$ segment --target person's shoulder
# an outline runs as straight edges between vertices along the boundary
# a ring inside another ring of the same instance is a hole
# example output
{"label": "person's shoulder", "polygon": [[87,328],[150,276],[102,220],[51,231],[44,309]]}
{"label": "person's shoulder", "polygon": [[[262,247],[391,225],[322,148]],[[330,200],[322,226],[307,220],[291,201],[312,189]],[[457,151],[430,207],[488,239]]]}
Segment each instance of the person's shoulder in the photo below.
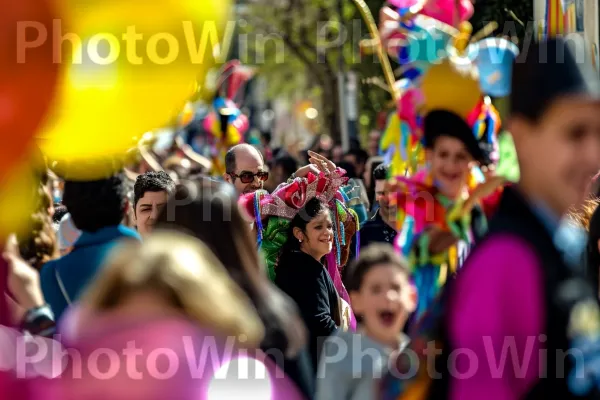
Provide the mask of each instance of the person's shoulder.
{"label": "person's shoulder", "polygon": [[117,228],[118,233],[119,232],[120,236],[127,237],[132,239],[141,240],[141,237],[139,233],[135,230],[124,225],[119,225]]}
{"label": "person's shoulder", "polygon": [[514,234],[508,233],[498,233],[486,238],[478,245],[474,249],[467,259],[461,271],[461,275],[470,277],[476,280],[479,276],[494,280],[499,283],[506,280],[510,281],[520,276],[535,274],[540,262],[539,258],[531,244]]}
{"label": "person's shoulder", "polygon": [[504,232],[500,233],[496,233],[484,238],[475,248],[471,257],[469,258],[489,257],[491,262],[498,259],[515,258],[519,258],[522,256],[530,258],[535,256],[535,251],[531,244],[516,234],[508,232]]}
{"label": "person's shoulder", "polygon": [[57,259],[46,262],[42,267],[40,271],[40,283],[43,285],[47,282],[48,278],[52,275],[63,257]]}
{"label": "person's shoulder", "polygon": [[373,217],[366,221],[364,223],[360,230],[361,234],[370,231],[375,230],[380,231],[382,228],[382,221],[380,221],[377,217],[377,215],[373,216]]}

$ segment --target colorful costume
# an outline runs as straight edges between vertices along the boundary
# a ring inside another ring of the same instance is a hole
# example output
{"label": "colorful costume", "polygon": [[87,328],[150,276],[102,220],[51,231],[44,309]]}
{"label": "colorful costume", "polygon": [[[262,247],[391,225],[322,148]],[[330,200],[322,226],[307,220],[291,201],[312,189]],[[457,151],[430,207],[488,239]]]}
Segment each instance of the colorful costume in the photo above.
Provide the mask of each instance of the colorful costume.
{"label": "colorful costume", "polygon": [[309,200],[316,197],[328,204],[331,212],[334,229],[334,240],[332,252],[327,256],[327,269],[340,297],[345,303],[342,312],[347,326],[354,329],[355,325],[354,317],[349,306],[350,299],[341,279],[341,269],[348,260],[351,238],[358,230],[359,219],[356,213],[350,208],[346,204],[348,198],[341,189],[346,183],[348,179],[344,177],[345,171],[339,168],[327,176],[322,173],[318,176],[310,173],[304,178],[296,178],[287,184],[281,185],[271,194],[263,190],[241,196],[239,202],[243,209],[255,220],[259,246],[266,260],[269,276],[273,280],[275,276],[278,257],[281,249],[288,239],[288,230],[290,222]]}
{"label": "colorful costume", "polygon": [[[516,46],[504,39],[490,38],[471,43],[471,26],[466,22],[473,12],[470,2],[441,0],[425,2],[416,0],[393,0],[382,9],[380,30],[384,46],[390,50],[390,44],[396,44],[390,52],[401,65],[403,77],[393,88],[398,110],[390,117],[387,129],[382,138],[382,150],[386,152],[386,160],[391,163],[390,190],[394,193],[390,202],[398,208],[396,248],[408,257],[419,294],[416,319],[430,306],[449,276],[455,273],[466,256],[470,247],[486,230],[485,215],[475,198],[482,198],[480,186],[485,180],[480,169],[474,169],[472,175],[457,199],[449,199],[442,195],[430,171],[424,164],[424,148],[431,147],[438,136],[453,136],[462,141],[473,158],[483,167],[498,161],[498,149],[496,137],[500,127],[500,117],[488,96],[506,96],[509,92],[512,62],[518,53]],[[429,254],[429,229],[434,227],[452,233],[458,238],[458,243],[439,254]],[[486,209],[493,209],[494,201],[492,196]],[[392,43],[391,39],[405,39]],[[485,187],[486,194],[492,191]]]}

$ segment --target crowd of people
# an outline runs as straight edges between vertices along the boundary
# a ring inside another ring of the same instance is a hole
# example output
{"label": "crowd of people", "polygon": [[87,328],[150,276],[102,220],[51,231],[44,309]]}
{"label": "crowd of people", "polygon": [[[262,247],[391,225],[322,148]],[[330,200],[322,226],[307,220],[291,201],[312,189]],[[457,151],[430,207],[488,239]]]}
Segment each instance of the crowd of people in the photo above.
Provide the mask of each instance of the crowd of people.
{"label": "crowd of people", "polygon": [[[226,151],[223,176],[214,177],[175,143],[165,154],[146,153],[139,164],[101,180],[65,180],[43,166],[38,172],[37,208],[31,215],[30,231],[9,236],[2,253],[8,269],[6,303],[13,332],[2,340],[2,351],[18,349],[0,388],[6,398],[95,399],[216,399],[241,398],[290,399],[561,399],[600,398],[600,310],[599,306],[600,210],[592,192],[600,166],[600,81],[573,55],[563,40],[533,44],[524,59],[514,63],[508,128],[514,139],[520,166],[520,182],[510,183],[495,175],[495,150],[475,137],[467,119],[448,110],[432,110],[422,118],[425,167],[415,173],[393,176],[390,163],[370,144],[366,152],[356,142],[348,152],[319,138],[300,156],[271,148],[267,139],[261,145],[239,144]],[[471,183],[474,167],[485,171],[483,182]]]}

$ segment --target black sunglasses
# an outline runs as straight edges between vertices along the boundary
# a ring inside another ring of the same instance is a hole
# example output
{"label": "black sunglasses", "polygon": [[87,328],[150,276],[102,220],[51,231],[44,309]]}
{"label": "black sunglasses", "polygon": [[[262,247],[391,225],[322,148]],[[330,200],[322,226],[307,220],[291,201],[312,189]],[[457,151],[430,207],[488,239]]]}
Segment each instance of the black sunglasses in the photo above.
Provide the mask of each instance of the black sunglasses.
{"label": "black sunglasses", "polygon": [[243,171],[242,173],[238,175],[234,173],[229,173],[230,176],[235,179],[235,178],[239,178],[240,179],[242,183],[247,184],[253,182],[255,175],[259,180],[264,182],[264,181],[268,180],[269,174],[269,173],[264,171],[260,171],[255,174],[251,172],[247,171]]}

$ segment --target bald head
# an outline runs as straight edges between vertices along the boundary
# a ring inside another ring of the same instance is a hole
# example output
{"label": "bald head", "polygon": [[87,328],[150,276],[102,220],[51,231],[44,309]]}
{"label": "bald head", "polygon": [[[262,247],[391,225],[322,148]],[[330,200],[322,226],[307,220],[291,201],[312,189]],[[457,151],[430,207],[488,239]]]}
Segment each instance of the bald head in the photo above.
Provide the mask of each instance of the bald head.
{"label": "bald head", "polygon": [[237,167],[236,163],[238,159],[249,158],[261,159],[261,166],[263,162],[262,155],[254,146],[244,143],[231,147],[226,154],[225,159],[225,165],[227,173],[232,173],[236,171]]}
{"label": "bald head", "polygon": [[225,162],[226,172],[224,179],[234,185],[239,194],[256,191],[263,188],[263,182],[255,176],[251,182],[247,183],[243,183],[239,177],[244,173],[249,173],[254,174],[265,171],[264,166],[264,161],[261,153],[254,147],[248,144],[240,144],[230,148],[225,157]]}

